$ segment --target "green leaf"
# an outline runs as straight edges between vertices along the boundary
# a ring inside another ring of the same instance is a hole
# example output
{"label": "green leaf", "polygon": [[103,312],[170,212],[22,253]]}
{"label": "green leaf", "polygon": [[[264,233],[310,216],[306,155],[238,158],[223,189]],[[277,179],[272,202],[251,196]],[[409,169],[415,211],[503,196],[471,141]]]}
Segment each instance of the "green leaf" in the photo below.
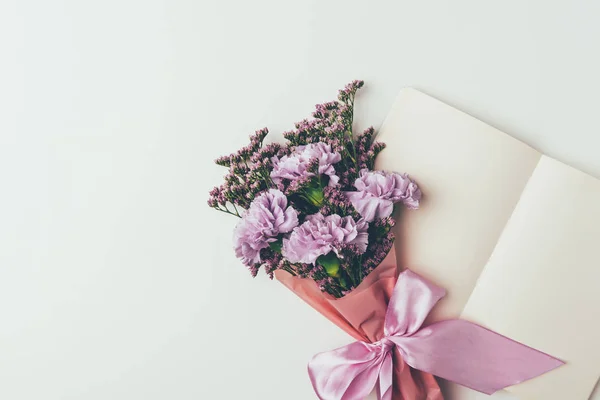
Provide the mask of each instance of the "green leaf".
{"label": "green leaf", "polygon": [[336,278],[340,276],[340,261],[337,257],[333,251],[329,253],[318,257],[317,260],[318,263],[323,266],[329,276]]}
{"label": "green leaf", "polygon": [[320,207],[323,205],[324,198],[323,189],[319,187],[317,188],[309,187],[305,189],[306,198],[310,201],[310,202],[313,206]]}
{"label": "green leaf", "polygon": [[281,253],[282,245],[282,240],[280,240],[273,242],[269,243],[269,247],[275,252],[277,253]]}

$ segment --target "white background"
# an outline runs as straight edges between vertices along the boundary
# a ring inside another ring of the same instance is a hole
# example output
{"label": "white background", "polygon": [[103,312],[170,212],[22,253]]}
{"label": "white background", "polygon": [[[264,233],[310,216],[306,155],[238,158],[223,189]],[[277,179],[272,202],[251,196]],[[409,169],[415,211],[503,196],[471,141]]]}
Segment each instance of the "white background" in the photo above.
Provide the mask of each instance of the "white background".
{"label": "white background", "polygon": [[[347,344],[350,338],[283,288],[262,275],[254,281],[233,255],[230,236],[236,219],[209,209],[205,204],[208,190],[220,181],[223,171],[211,161],[245,144],[248,134],[266,125],[278,140],[281,132],[309,113],[315,103],[335,98],[337,89],[356,77],[367,81],[358,101],[358,128],[380,125],[400,87],[414,86],[468,112],[559,159],[600,178],[600,57],[598,53],[600,3],[596,1],[347,1],[246,1],[150,0],[56,1],[2,0],[0,10],[0,398],[9,400],[302,399],[315,399],[306,374],[306,362],[314,353]],[[463,391],[452,398],[473,400],[487,398]]]}

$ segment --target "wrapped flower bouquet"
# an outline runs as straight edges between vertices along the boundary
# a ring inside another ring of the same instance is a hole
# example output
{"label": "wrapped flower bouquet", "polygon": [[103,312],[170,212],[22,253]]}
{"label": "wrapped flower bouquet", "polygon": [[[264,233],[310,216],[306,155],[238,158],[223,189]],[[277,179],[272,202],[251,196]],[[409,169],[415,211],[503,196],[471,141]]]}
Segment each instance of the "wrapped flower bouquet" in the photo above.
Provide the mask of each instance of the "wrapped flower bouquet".
{"label": "wrapped flower bouquet", "polygon": [[374,129],[369,128],[355,139],[352,130],[354,98],[357,90],[363,85],[363,81],[354,81],[341,90],[337,101],[317,105],[312,120],[305,120],[296,124],[296,129],[283,135],[288,141],[285,145],[271,144],[263,146],[263,140],[269,131],[262,129],[251,136],[249,145],[235,153],[216,160],[217,164],[230,168],[224,184],[210,192],[209,206],[241,218],[234,232],[234,246],[236,254],[255,276],[262,265],[271,277],[276,270],[287,271],[290,275],[314,280],[323,292],[339,298],[356,288],[385,257],[392,247],[394,237],[390,231],[394,221],[391,217],[396,204],[417,209],[421,194],[416,184],[406,175],[372,170],[375,158],[384,147],[382,143],[373,142]]}
{"label": "wrapped flower bouquet", "polygon": [[[408,270],[398,274],[393,242],[394,210],[400,207],[416,211],[422,194],[418,186],[406,173],[374,170],[375,159],[386,145],[373,140],[375,132],[372,127],[355,136],[352,129],[355,94],[364,84],[355,80],[339,91],[338,100],[317,105],[312,117],[295,124],[295,129],[285,133],[286,144],[262,144],[268,132],[266,128],[251,135],[249,145],[230,155],[217,158],[216,163],[229,169],[224,183],[210,192],[209,206],[239,218],[233,237],[234,253],[255,277],[261,268],[270,276],[275,277],[310,305],[358,341],[347,346],[315,356],[309,364],[309,375],[317,396],[329,400],[360,400],[376,389],[380,399],[393,400],[443,399],[434,375],[449,379],[483,392],[490,393],[509,385],[538,375],[561,364],[558,360],[466,321],[453,320],[422,326],[430,310],[444,294],[443,290]],[[490,361],[483,366],[470,362],[474,356]],[[529,368],[513,368],[525,359]]]}

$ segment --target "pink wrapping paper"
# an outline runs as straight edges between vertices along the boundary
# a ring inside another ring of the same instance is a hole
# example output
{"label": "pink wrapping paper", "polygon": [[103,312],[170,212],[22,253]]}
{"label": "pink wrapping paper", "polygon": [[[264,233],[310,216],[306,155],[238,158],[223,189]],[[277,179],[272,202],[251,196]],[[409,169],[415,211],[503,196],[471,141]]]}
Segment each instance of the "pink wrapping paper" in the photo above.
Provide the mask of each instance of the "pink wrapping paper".
{"label": "pink wrapping paper", "polygon": [[[293,276],[285,271],[279,270],[275,272],[276,278],[307,303],[354,338],[355,339],[371,343],[382,339],[387,306],[396,282],[398,274],[396,263],[395,251],[393,247],[382,263],[365,278],[361,284],[350,293],[342,298],[337,299],[321,291],[314,281]],[[433,375],[413,369],[403,362],[397,349],[394,349],[394,385],[393,400],[444,400],[441,391]]]}

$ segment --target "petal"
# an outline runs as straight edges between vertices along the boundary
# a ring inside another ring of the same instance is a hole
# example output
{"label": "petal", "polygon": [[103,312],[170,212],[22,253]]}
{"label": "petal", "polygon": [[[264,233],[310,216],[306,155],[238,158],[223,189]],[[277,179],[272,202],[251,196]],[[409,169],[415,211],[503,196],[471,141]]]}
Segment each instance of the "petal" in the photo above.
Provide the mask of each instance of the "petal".
{"label": "petal", "polygon": [[385,218],[390,216],[393,212],[393,202],[389,200],[379,199],[376,215],[379,218]]}
{"label": "petal", "polygon": [[363,253],[367,250],[368,244],[368,233],[366,232],[359,232],[354,240],[353,240],[349,243],[357,245],[361,252]]}
{"label": "petal", "polygon": [[298,225],[298,219],[297,212],[293,207],[288,207],[285,211],[283,221],[278,227],[278,232],[285,233],[289,232]]}

